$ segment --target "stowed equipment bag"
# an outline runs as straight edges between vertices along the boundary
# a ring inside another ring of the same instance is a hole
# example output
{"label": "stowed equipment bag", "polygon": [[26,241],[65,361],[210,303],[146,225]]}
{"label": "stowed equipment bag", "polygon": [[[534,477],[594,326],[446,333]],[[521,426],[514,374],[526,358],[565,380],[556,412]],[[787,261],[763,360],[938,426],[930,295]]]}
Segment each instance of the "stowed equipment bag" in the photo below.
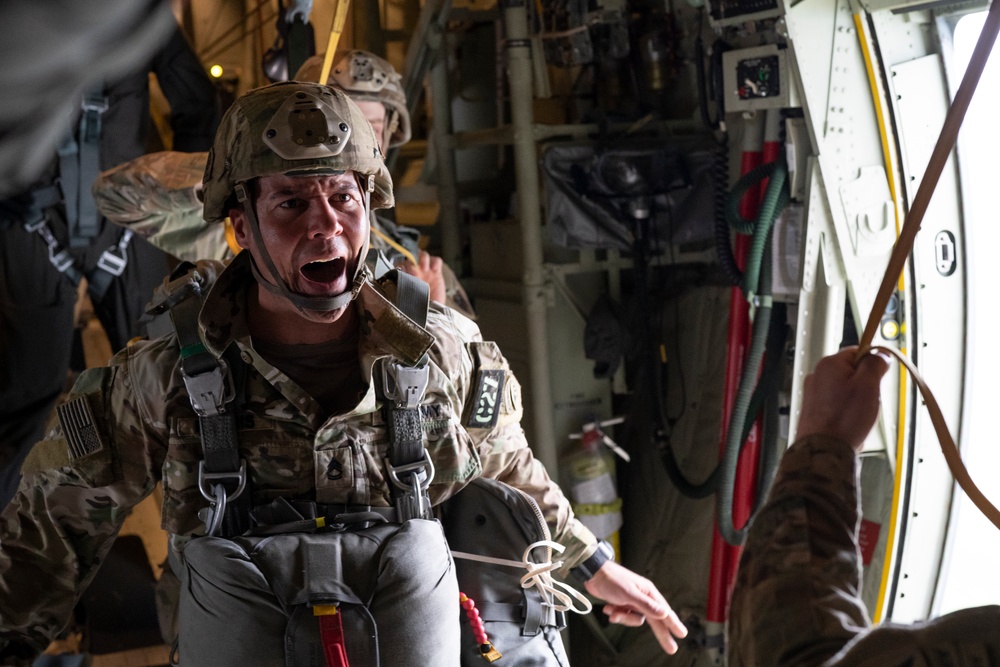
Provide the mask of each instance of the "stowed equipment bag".
{"label": "stowed equipment bag", "polygon": [[459,661],[458,594],[447,545],[438,521],[414,519],[401,524],[388,523],[378,515],[371,513],[312,521],[313,526],[334,523],[312,532],[281,532],[225,538],[199,537],[185,546],[179,624],[179,665],[241,665],[304,667],[427,667],[457,667]]}
{"label": "stowed equipment bag", "polygon": [[[577,592],[553,582],[545,575],[532,579],[524,565],[527,560],[543,572],[553,566],[551,548],[542,545],[528,550],[532,544],[551,542],[549,529],[536,502],[525,493],[498,480],[477,478],[441,506],[441,521],[454,558],[459,587],[476,605],[492,648],[502,655],[497,664],[504,667],[570,667],[559,631],[566,626],[565,611],[590,612],[590,604]],[[464,611],[458,610],[461,617],[461,667],[484,667],[484,661]]]}

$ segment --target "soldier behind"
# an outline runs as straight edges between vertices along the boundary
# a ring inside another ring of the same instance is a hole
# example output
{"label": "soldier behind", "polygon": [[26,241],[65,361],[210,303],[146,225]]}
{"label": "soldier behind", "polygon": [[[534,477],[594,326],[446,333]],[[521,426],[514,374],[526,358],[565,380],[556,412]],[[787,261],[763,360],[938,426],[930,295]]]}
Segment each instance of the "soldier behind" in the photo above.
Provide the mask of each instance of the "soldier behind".
{"label": "soldier behind", "polygon": [[[162,482],[164,490],[162,520],[187,577],[184,594],[193,593],[190,553],[202,554],[228,539],[201,536],[216,531],[222,504],[206,508],[206,482],[213,498],[232,497],[222,530],[243,519],[238,503],[246,502],[258,527],[271,507],[311,506],[317,514],[365,511],[405,520],[401,526],[436,525],[394,503],[387,459],[400,441],[399,427],[387,431],[385,417],[392,404],[375,391],[383,365],[424,364],[426,383],[414,427],[405,431],[437,470],[425,494],[432,506],[442,503],[479,475],[501,480],[535,498],[556,540],[566,546],[563,570],[583,576],[588,592],[605,601],[610,621],[636,626],[648,620],[663,648],[672,653],[686,630],[651,582],[615,563],[574,515],[566,498],[532,455],[522,432],[518,384],[495,344],[482,341],[475,324],[449,308],[431,303],[424,327],[403,316],[391,297],[406,281],[374,280],[363,261],[368,247],[370,210],[392,205],[392,185],[372,129],[358,108],[340,91],[320,85],[289,82],[250,91],[226,113],[208,161],[205,182],[205,219],[216,223],[229,216],[243,251],[226,266],[214,261],[200,264],[188,287],[204,299],[179,303],[200,306],[196,324],[166,335],[127,347],[106,367],[85,371],[59,414],[60,428],[31,451],[17,495],[0,517],[0,660],[4,664],[27,664],[65,624],[130,510]],[[427,540],[389,564],[396,568],[429,553],[445,560],[442,571],[418,570],[402,582],[413,595],[383,603],[390,630],[379,634],[384,665],[454,665],[457,613],[436,613],[441,593],[453,594],[456,580],[439,530],[421,530]],[[200,464],[223,449],[214,435],[218,417],[228,418],[246,486],[243,491],[202,477]],[[220,618],[228,626],[214,637],[216,645],[236,651],[219,664],[271,664],[249,657],[242,663],[232,639],[239,613]],[[492,420],[470,410],[486,377],[500,390]],[[272,590],[242,584],[251,611]],[[213,368],[221,374],[215,391],[198,383]],[[180,651],[186,651],[182,594]]]}
{"label": "soldier behind", "polygon": [[858,542],[858,454],[878,415],[880,381],[888,367],[887,360],[877,355],[865,355],[855,367],[856,346],[821,360],[806,380],[797,439],[784,456],[767,501],[750,529],[733,592],[729,625],[728,664],[732,667],[768,666],[895,667],[922,665],[929,667],[971,667],[981,665],[1000,665],[1000,607],[989,606],[957,611],[925,623],[908,626],[887,624],[874,628],[858,592],[861,567]]}
{"label": "soldier behind", "polygon": [[74,334],[73,318],[78,285],[85,277],[92,302],[114,352],[146,330],[138,322],[151,291],[170,270],[168,256],[126,230],[106,223],[97,212],[89,190],[99,172],[141,155],[146,149],[146,138],[150,127],[148,73],[154,71],[170,104],[175,148],[184,151],[199,151],[209,147],[220,117],[215,89],[175,21],[171,38],[145,66],[92,89],[83,100],[77,131],[68,133],[57,153],[53,149],[47,174],[30,189],[0,203],[0,507],[7,502],[16,489],[21,463],[32,445],[41,438],[54,404],[66,386]]}
{"label": "soldier behind", "polygon": [[[103,174],[93,189],[100,211],[114,222],[128,227],[157,247],[179,258],[191,261],[208,258],[226,260],[239,250],[230,235],[228,244],[223,226],[206,224],[201,217],[200,193],[204,156],[163,152],[143,156]],[[331,69],[327,83],[344,91],[357,103],[373,127],[382,150],[407,144],[411,137],[411,125],[400,76],[388,61],[366,51],[352,50],[339,59]],[[475,317],[470,300],[450,267],[417,246],[420,234],[417,230],[396,224],[384,216],[372,216],[372,246],[384,252],[396,266],[428,283],[431,288],[431,299],[456,309],[470,317]],[[317,54],[306,61],[295,76],[298,81],[319,81],[324,57]]]}

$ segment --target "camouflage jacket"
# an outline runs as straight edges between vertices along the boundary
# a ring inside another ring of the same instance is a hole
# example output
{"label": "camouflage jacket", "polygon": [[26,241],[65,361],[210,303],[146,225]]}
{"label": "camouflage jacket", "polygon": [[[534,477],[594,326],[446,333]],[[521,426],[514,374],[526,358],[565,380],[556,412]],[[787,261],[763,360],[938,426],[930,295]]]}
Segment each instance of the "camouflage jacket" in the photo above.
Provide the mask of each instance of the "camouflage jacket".
{"label": "camouflage jacket", "polygon": [[1000,664],[1000,607],[992,606],[958,611],[925,623],[910,625],[886,624],[873,628],[859,593],[861,562],[857,538],[859,518],[857,457],[850,445],[831,438],[815,436],[799,441],[786,452],[767,501],[749,531],[733,592],[729,623],[728,660],[729,667],[769,666],[838,667],[967,667]]}
{"label": "camouflage jacket", "polygon": [[[233,255],[224,225],[206,222],[202,216],[202,204],[199,194],[208,154],[165,151],[144,155],[102,173],[92,188],[97,206],[102,215],[117,225],[128,227],[156,247],[180,259],[194,262],[201,259],[229,260]],[[419,232],[372,214],[371,246],[386,253],[391,258],[403,258],[402,254],[384,239],[383,235],[415,257],[419,254]],[[445,264],[443,268],[447,305],[474,319],[474,312],[469,298],[452,269]]]}
{"label": "camouflage jacket", "polygon": [[[432,503],[438,505],[479,475],[499,479],[536,498],[556,540],[568,547],[562,557],[568,570],[592,552],[597,539],[574,518],[568,501],[530,451],[519,422],[522,413],[520,387],[495,343],[482,341],[476,324],[449,309],[432,305],[424,330],[402,315],[387,296],[395,284],[366,282],[354,303],[360,316],[359,360],[367,391],[354,409],[322,420],[318,404],[289,378],[258,355],[251,344],[245,310],[247,288],[253,281],[245,252],[220,273],[221,262],[200,262],[198,272],[212,286],[203,303],[198,324],[205,347],[216,356],[234,344],[245,364],[244,406],[238,417],[240,456],[246,461],[254,505],[267,504],[276,497],[390,507],[383,461],[388,443],[379,402],[371,381],[375,360],[388,356],[411,362],[428,350],[430,372],[428,386],[420,408],[424,443],[437,471],[429,490]],[[60,412],[60,428],[34,448],[23,468],[23,481],[16,496],[0,517],[0,659],[13,643],[40,651],[66,623],[82,590],[89,584],[130,509],[162,482],[163,489],[162,524],[181,553],[187,540],[205,532],[196,512],[206,505],[196,485],[201,448],[198,422],[181,377],[176,333],[137,343],[116,354],[109,366],[84,371]],[[504,378],[494,427],[466,427],[477,413],[471,407],[481,377],[498,377]]]}

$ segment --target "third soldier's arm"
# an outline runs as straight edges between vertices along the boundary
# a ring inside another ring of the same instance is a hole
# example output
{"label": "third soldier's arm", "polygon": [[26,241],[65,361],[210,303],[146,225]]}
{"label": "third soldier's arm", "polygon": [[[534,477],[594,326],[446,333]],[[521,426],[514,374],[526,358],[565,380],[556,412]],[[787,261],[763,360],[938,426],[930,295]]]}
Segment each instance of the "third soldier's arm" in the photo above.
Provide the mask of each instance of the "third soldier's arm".
{"label": "third soldier's arm", "polygon": [[111,222],[129,228],[158,248],[182,260],[225,259],[231,254],[225,238],[224,225],[206,223],[202,217],[202,203],[199,193],[208,153],[186,153],[166,151],[144,155],[105,172],[96,180],[92,190],[99,210]]}
{"label": "third soldier's arm", "polygon": [[[43,650],[69,620],[79,596],[90,583],[131,508],[153,489],[156,483],[148,471],[158,469],[148,453],[161,449],[135,414],[136,403],[130,380],[122,367],[92,369],[82,374],[60,413],[61,428],[35,447],[24,464],[21,487],[0,518],[0,663],[25,664],[10,656],[32,656]],[[129,353],[124,350],[115,360]]]}

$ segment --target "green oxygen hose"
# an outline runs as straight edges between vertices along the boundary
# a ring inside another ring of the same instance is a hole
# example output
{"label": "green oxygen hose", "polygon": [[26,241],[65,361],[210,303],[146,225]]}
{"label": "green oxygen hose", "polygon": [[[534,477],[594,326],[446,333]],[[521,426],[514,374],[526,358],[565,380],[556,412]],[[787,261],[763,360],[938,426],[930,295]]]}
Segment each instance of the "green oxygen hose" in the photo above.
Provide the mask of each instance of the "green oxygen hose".
{"label": "green oxygen hose", "polygon": [[[787,169],[782,158],[750,172],[738,181],[730,195],[727,216],[740,233],[752,233],[753,237],[742,287],[752,306],[757,308],[753,318],[751,344],[744,365],[730,420],[724,449],[720,464],[720,483],[717,499],[717,512],[720,535],[729,543],[737,546],[744,543],[749,522],[739,530],[735,527],[732,516],[736,472],[739,455],[745,440],[742,436],[747,418],[754,419],[750,412],[750,405],[767,344],[772,309],[771,292],[771,261],[768,249],[774,222],[788,201]],[[738,213],[739,201],[747,188],[763,178],[770,178],[757,222],[746,221]]]}

